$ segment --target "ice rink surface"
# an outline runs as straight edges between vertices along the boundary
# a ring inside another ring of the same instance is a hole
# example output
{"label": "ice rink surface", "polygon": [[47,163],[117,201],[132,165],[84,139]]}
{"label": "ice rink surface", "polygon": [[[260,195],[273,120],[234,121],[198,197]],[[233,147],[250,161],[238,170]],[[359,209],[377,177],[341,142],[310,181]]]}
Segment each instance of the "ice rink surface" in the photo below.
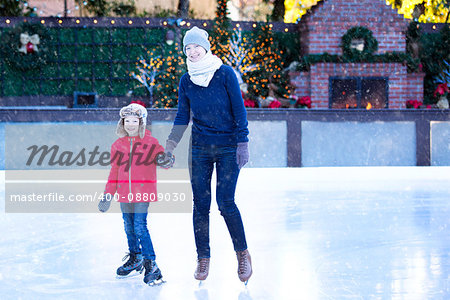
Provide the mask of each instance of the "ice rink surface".
{"label": "ice rink surface", "polygon": [[243,217],[254,273],[246,288],[237,277],[237,262],[225,224],[214,202],[211,211],[211,245],[212,253],[210,275],[200,288],[193,277],[196,261],[191,215],[187,213],[157,213],[149,215],[149,226],[159,265],[167,283],[158,287],[147,287],[142,281],[142,276],[119,280],[115,278],[115,272],[127,250],[121,214],[4,214],[4,172],[1,173],[0,254],[0,299],[122,299],[191,300],[334,299],[450,299],[450,167],[354,167],[350,168],[318,168],[242,169],[235,199]]}

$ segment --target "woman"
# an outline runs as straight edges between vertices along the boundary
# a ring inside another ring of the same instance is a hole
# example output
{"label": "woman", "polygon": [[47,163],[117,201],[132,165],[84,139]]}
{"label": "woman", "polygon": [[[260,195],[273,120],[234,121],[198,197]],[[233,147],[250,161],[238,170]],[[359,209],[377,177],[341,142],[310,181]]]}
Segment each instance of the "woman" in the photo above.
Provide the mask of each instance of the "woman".
{"label": "woman", "polygon": [[249,158],[248,147],[248,125],[246,112],[236,76],[232,68],[223,64],[219,58],[211,53],[207,31],[194,27],[185,33],[183,41],[183,51],[187,57],[188,72],[182,76],[179,87],[178,110],[171,133],[166,143],[166,154],[170,157],[181,138],[190,120],[190,113],[192,112],[193,125],[192,130],[190,175],[194,198],[193,217],[194,232],[198,258],[196,270],[194,276],[197,280],[205,280],[208,276],[210,260],[209,233],[209,213],[211,201],[211,179],[214,166],[216,166],[217,180],[216,198],[220,212],[224,218],[232,240],[238,261],[238,274],[241,281],[247,282],[252,273],[251,258],[248,251],[242,219],[234,198],[236,185],[240,169],[247,163]]}

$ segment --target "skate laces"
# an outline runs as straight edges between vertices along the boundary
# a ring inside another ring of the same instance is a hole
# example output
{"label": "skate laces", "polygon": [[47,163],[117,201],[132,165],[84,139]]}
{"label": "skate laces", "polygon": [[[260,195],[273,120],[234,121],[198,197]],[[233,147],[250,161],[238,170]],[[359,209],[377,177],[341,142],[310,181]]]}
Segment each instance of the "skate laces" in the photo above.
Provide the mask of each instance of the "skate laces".
{"label": "skate laces", "polygon": [[198,262],[197,269],[197,273],[205,273],[207,269],[208,261],[208,259],[206,258],[202,258],[204,259],[199,259]]}
{"label": "skate laces", "polygon": [[124,265],[124,267],[130,266],[130,265],[134,264],[134,262],[136,258],[136,254],[132,253],[128,253],[123,257],[122,261],[123,261],[127,260],[128,257],[128,260]]}
{"label": "skate laces", "polygon": [[248,252],[246,251],[240,251],[242,252],[238,252],[239,264],[239,273],[242,274],[246,273],[248,264],[247,265],[247,260]]}
{"label": "skate laces", "polygon": [[155,272],[157,268],[157,265],[155,261],[153,260],[146,260],[144,261],[145,275],[147,275],[149,273]]}

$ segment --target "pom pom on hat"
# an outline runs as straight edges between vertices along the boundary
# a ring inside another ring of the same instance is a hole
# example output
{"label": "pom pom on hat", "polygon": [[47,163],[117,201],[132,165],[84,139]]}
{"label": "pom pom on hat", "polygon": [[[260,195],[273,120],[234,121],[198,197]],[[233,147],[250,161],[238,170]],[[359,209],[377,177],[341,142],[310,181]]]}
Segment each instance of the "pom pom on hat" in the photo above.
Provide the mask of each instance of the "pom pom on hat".
{"label": "pom pom on hat", "polygon": [[186,55],[186,53],[185,49],[188,44],[197,44],[201,46],[208,52],[210,51],[210,43],[208,39],[208,34],[206,30],[201,29],[196,26],[193,27],[193,28],[187,31],[183,39],[183,51]]}

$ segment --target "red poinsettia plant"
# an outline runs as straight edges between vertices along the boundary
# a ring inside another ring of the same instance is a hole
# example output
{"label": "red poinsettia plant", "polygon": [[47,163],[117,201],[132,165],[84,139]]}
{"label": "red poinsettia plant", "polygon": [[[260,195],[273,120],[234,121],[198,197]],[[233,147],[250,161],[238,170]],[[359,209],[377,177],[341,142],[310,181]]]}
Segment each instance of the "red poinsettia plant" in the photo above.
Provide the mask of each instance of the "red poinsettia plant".
{"label": "red poinsettia plant", "polygon": [[250,99],[244,99],[244,106],[247,108],[255,108],[256,106],[256,104],[254,100]]}
{"label": "red poinsettia plant", "polygon": [[407,100],[406,103],[406,108],[412,108],[417,109],[421,108],[421,107],[423,104],[423,102],[416,100]]}
{"label": "red poinsettia plant", "polygon": [[271,101],[268,107],[269,108],[280,108],[281,106],[281,102],[276,99],[275,99]]}
{"label": "red poinsettia plant", "polygon": [[310,97],[309,96],[306,96],[298,98],[297,99],[294,106],[296,108],[311,108],[311,106],[312,102]]}
{"label": "red poinsettia plant", "polygon": [[434,96],[438,98],[444,97],[448,97],[447,96],[449,92],[449,88],[447,84],[448,83],[443,83],[439,84],[434,92]]}
{"label": "red poinsettia plant", "polygon": [[244,100],[244,106],[247,108],[255,108],[256,106],[256,101],[255,101],[252,99],[248,98],[244,92],[242,90],[241,93],[242,97]]}

